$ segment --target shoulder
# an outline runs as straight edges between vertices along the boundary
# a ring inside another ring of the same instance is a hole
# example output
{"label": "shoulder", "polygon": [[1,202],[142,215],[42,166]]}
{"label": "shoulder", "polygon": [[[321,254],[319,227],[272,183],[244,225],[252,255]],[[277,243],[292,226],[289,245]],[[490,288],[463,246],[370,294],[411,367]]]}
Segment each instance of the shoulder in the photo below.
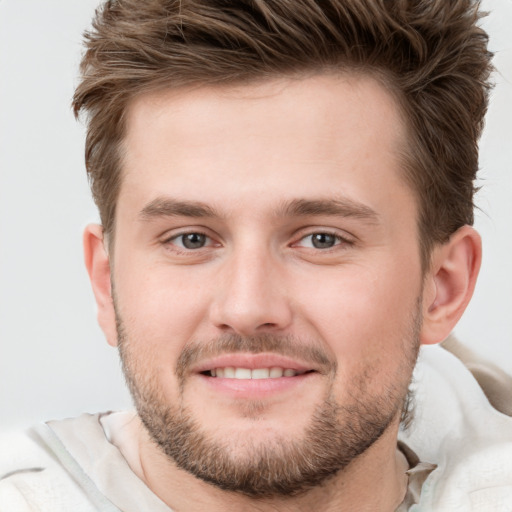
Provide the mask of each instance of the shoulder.
{"label": "shoulder", "polygon": [[67,512],[71,510],[78,512],[92,512],[96,510],[70,478],[54,468],[47,467],[43,468],[31,468],[15,470],[0,480],[0,512]]}
{"label": "shoulder", "polygon": [[76,512],[91,512],[96,509],[89,500],[88,496],[62,464],[53,447],[48,444],[45,431],[49,428],[45,425],[39,425],[24,432],[5,433],[0,435],[0,512],[68,512],[72,510]]}
{"label": "shoulder", "polygon": [[[133,433],[136,416],[135,412],[119,412],[115,413],[85,414],[78,417],[48,422],[25,433],[12,436],[10,441],[0,439],[0,512],[90,512],[100,510],[104,512],[138,512],[145,510],[170,512],[169,508],[157,497],[133,471],[119,445],[128,447],[136,452]],[[8,447],[8,452],[2,453],[2,443]]]}
{"label": "shoulder", "polygon": [[500,368],[486,360],[479,354],[471,350],[453,336],[450,336],[440,345],[446,350],[455,355],[471,373],[478,383],[492,406],[501,412],[512,417],[512,377]]}
{"label": "shoulder", "polygon": [[423,347],[414,375],[412,387],[416,402],[415,417],[411,428],[400,434],[400,438],[418,454],[421,460],[433,463],[439,467],[430,474],[422,489],[419,510],[430,510],[455,512],[512,510],[512,418],[497,410],[490,402],[476,378],[459,358],[440,347]]}

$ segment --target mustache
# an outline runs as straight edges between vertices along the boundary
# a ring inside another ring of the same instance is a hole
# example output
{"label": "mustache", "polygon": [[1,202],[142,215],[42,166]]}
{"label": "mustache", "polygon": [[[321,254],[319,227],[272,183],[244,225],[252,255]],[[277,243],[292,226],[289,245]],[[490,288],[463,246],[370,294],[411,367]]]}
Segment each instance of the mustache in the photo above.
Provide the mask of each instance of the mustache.
{"label": "mustache", "polygon": [[242,336],[235,334],[227,334],[205,342],[194,341],[185,346],[177,360],[176,367],[177,376],[182,379],[192,365],[204,359],[215,357],[226,354],[239,353],[250,353],[254,354],[265,353],[273,353],[293,358],[297,358],[306,363],[310,363],[316,367],[320,367],[323,374],[336,373],[337,365],[336,360],[326,352],[319,343],[310,341],[306,342],[292,335],[278,335],[266,333],[256,335],[250,336]]}

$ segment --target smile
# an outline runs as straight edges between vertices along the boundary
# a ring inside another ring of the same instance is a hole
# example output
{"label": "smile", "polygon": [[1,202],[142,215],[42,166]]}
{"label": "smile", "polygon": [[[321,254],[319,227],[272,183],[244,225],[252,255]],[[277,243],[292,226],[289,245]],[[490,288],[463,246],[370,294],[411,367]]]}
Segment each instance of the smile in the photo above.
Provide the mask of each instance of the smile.
{"label": "smile", "polygon": [[232,353],[217,356],[199,363],[192,371],[214,394],[210,398],[215,399],[221,394],[237,401],[241,399],[255,400],[263,400],[278,396],[289,396],[285,393],[294,393],[312,379],[321,375],[318,369],[309,364],[279,354],[267,353],[252,354],[248,353]]}
{"label": "smile", "polygon": [[218,367],[204,372],[205,375],[212,377],[243,380],[256,379],[272,379],[286,377],[293,377],[307,373],[307,371],[299,371],[294,369],[278,367],[262,368],[256,368],[252,369],[239,367],[231,367]]}

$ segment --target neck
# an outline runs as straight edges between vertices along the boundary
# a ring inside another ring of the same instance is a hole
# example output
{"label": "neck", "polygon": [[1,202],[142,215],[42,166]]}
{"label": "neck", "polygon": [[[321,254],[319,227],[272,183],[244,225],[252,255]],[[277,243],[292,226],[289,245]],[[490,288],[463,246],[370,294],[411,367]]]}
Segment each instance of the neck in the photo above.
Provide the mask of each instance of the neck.
{"label": "neck", "polygon": [[378,441],[341,471],[320,486],[295,496],[256,499],[232,492],[226,492],[200,480],[175,465],[150,438],[143,426],[139,427],[140,466],[136,473],[157,496],[176,512],[199,512],[207,509],[211,512],[252,511],[264,512],[269,511],[312,511],[321,510],[326,512],[344,510],[393,512],[403,500],[407,486],[407,477],[405,473],[408,468],[406,459],[397,449],[398,420],[386,430]]}

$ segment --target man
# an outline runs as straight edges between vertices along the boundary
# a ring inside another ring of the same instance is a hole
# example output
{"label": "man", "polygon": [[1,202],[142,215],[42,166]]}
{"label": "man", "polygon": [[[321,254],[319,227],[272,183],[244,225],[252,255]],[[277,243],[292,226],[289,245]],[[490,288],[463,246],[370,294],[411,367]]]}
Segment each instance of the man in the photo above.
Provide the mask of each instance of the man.
{"label": "man", "polygon": [[481,241],[473,227],[473,184],[477,167],[477,142],[486,108],[490,60],[476,5],[471,1],[383,2],[364,1],[142,2],[107,2],[97,14],[82,64],[83,77],[74,97],[74,111],[88,113],[86,163],[103,225],[87,227],[84,238],[86,263],[98,306],[98,319],[109,343],[118,347],[137,413],[104,414],[54,422],[37,431],[33,444],[20,450],[23,460],[0,481],[0,502],[16,510],[327,510],[443,510],[508,510],[512,504],[511,419],[492,408],[472,375],[457,359],[440,349],[422,354],[415,409],[408,391],[420,346],[445,341],[471,298],[481,259]]}

